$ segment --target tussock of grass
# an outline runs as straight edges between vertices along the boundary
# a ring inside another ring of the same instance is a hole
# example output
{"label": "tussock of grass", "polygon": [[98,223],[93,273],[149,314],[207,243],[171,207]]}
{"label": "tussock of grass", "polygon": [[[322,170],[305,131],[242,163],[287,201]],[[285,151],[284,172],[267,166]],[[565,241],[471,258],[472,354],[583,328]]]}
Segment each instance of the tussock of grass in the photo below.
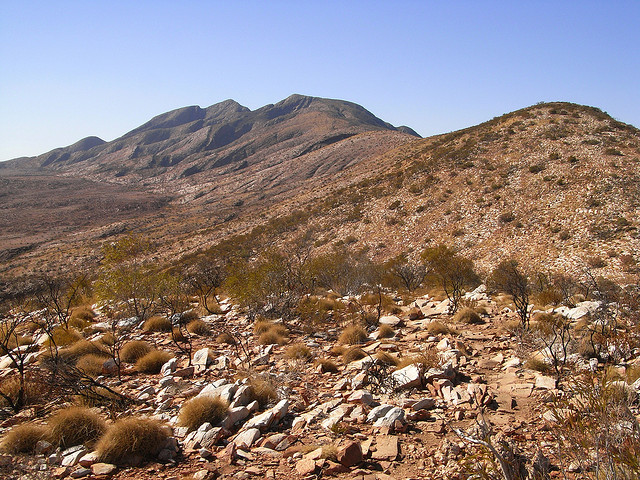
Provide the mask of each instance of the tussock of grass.
{"label": "tussock of grass", "polygon": [[439,321],[435,320],[427,324],[426,328],[427,332],[433,335],[443,335],[449,333],[450,331],[449,327]]}
{"label": "tussock of grass", "polygon": [[178,415],[178,425],[187,427],[189,431],[195,430],[205,423],[210,423],[217,426],[225,417],[228,409],[228,403],[217,397],[204,397],[195,397],[183,404]]}
{"label": "tussock of grass", "polygon": [[419,354],[399,359],[399,361],[397,364],[397,368],[400,369],[413,364],[419,365],[426,369],[434,368],[439,366],[439,360],[437,352],[433,349],[429,349],[424,351]]}
{"label": "tussock of grass", "polygon": [[157,421],[144,418],[131,417],[121,419],[112,424],[99,441],[96,448],[100,461],[117,464],[125,463],[130,458],[134,456],[140,456],[144,459],[155,459],[160,451],[164,446],[170,433],[170,429]]}
{"label": "tussock of grass", "polygon": [[108,355],[104,349],[100,345],[83,339],[64,349],[60,350],[59,354],[62,359],[72,362],[76,361],[83,356],[91,354],[96,355]]}
{"label": "tussock of grass", "polygon": [[153,350],[152,346],[146,342],[138,340],[139,341],[132,341],[125,343],[122,347],[120,351],[120,357],[121,361],[128,363],[136,363],[140,359],[149,353]]}
{"label": "tussock of grass", "polygon": [[183,324],[187,324],[195,320],[199,319],[199,315],[195,309],[193,309],[182,313],[180,316],[180,323]]}
{"label": "tussock of grass", "polygon": [[147,332],[171,332],[172,328],[171,320],[161,316],[154,316],[145,321],[143,326],[143,330]]}
{"label": "tussock of grass", "polygon": [[356,345],[364,343],[367,339],[368,335],[365,329],[360,326],[356,325],[352,325],[345,328],[340,335],[338,341],[342,344],[352,345]]}
{"label": "tussock of grass", "polygon": [[91,324],[85,320],[81,318],[80,318],[73,317],[69,319],[68,324],[71,327],[78,330],[82,330]]}
{"label": "tussock of grass", "polygon": [[348,363],[365,358],[368,355],[361,348],[357,347],[352,347],[347,350],[342,354],[342,358],[344,363]]}
{"label": "tussock of grass", "polygon": [[377,353],[375,358],[381,363],[386,365],[397,366],[400,362],[400,360],[395,356],[387,352],[385,352],[381,351]]}
{"label": "tussock of grass", "polygon": [[[30,405],[44,403],[49,400],[48,395],[49,389],[45,382],[40,378],[36,378],[32,373],[27,373],[24,384],[24,405]],[[7,396],[13,403],[17,402],[20,388],[20,381],[18,375],[3,378],[0,384],[0,392]],[[9,406],[9,402],[4,397],[0,397],[0,405],[5,406]]]}
{"label": "tussock of grass", "polygon": [[[111,407],[118,404],[121,400],[119,396],[102,387],[92,387],[82,391],[82,393],[74,396],[74,402],[78,405],[88,407],[106,406]],[[115,389],[113,390],[117,391],[119,390]]]}
{"label": "tussock of grass", "polygon": [[187,336],[183,333],[182,329],[178,327],[174,327],[171,332],[170,337],[172,341],[180,343],[185,342],[188,340]]}
{"label": "tussock of grass", "polygon": [[309,361],[312,357],[312,353],[310,349],[305,345],[301,343],[297,343],[292,345],[287,348],[285,354],[286,358],[294,360],[304,360]]}
{"label": "tussock of grass", "polygon": [[209,328],[207,324],[202,320],[194,320],[188,323],[186,329],[192,334],[203,336],[207,336],[211,333]]}
{"label": "tussock of grass", "polygon": [[249,378],[248,385],[250,389],[251,399],[257,401],[262,408],[271,403],[274,403],[278,398],[277,390],[274,385],[269,379],[262,377],[256,377],[258,376]]}
{"label": "tussock of grass", "polygon": [[71,407],[60,410],[50,417],[47,423],[47,439],[54,445],[66,448],[77,445],[84,444],[91,447],[102,435],[106,429],[106,425],[103,419],[98,415],[89,409],[82,407]]}
{"label": "tussock of grass", "polygon": [[88,305],[84,305],[75,308],[72,310],[71,317],[72,318],[84,320],[86,322],[91,323],[95,319],[96,315],[92,308]]}
{"label": "tussock of grass", "polygon": [[233,345],[235,342],[235,340],[232,335],[226,332],[224,332],[216,337],[216,343]]}
{"label": "tussock of grass", "polygon": [[338,368],[336,364],[332,361],[328,359],[322,358],[315,360],[315,365],[317,365],[321,366],[322,371],[325,372],[336,373],[338,372]]}
{"label": "tussock of grass", "polygon": [[145,355],[136,362],[135,367],[138,372],[144,373],[155,374],[159,373],[163,365],[172,358],[171,354],[165,351],[158,350],[154,350]]}
{"label": "tussock of grass", "polygon": [[378,330],[378,338],[391,338],[395,336],[395,332],[393,328],[389,325],[385,324],[381,324]]}
{"label": "tussock of grass", "polygon": [[4,435],[0,441],[0,451],[13,454],[22,453],[30,453],[34,451],[37,442],[44,439],[46,431],[43,426],[30,423],[27,423],[15,426]]}
{"label": "tussock of grass", "polygon": [[56,346],[59,347],[73,344],[83,339],[81,333],[76,330],[72,328],[66,328],[59,326],[53,329],[52,334],[53,340]]}
{"label": "tussock of grass", "polygon": [[87,375],[95,378],[96,377],[102,374],[103,366],[104,363],[109,357],[102,355],[88,354],[81,357],[76,363],[76,367],[80,370]]}
{"label": "tussock of grass", "polygon": [[532,356],[525,361],[524,367],[544,374],[552,374],[553,370],[552,366],[548,364],[540,358],[534,357]]}
{"label": "tussock of grass", "polygon": [[473,309],[469,307],[464,307],[457,312],[453,318],[454,322],[470,324],[480,324],[484,323],[484,322],[478,313]]}
{"label": "tussock of grass", "polygon": [[346,346],[342,345],[335,345],[330,349],[329,353],[333,356],[340,356],[344,354],[348,348]]}
{"label": "tussock of grass", "polygon": [[287,339],[276,331],[271,329],[261,334],[258,339],[258,343],[262,345],[268,345],[272,344],[283,345],[287,343]]}

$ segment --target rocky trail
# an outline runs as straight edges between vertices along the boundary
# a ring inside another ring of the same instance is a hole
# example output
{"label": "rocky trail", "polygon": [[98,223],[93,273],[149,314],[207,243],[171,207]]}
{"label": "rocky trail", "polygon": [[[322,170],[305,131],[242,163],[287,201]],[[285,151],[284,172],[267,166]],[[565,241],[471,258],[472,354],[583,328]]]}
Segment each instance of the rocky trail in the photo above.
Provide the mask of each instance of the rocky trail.
{"label": "rocky trail", "polygon": [[[130,365],[124,364],[122,381],[106,375],[99,379],[137,402],[125,412],[117,413],[97,408],[104,416],[143,415],[161,420],[171,426],[173,433],[153,462],[133,458],[131,467],[101,462],[96,453],[81,445],[62,450],[40,441],[34,455],[0,455],[0,473],[3,478],[180,479],[236,478],[303,479],[331,477],[368,480],[381,479],[465,478],[465,459],[478,450],[453,431],[470,432],[480,424],[490,424],[494,441],[504,438],[517,442],[527,458],[535,459],[551,478],[562,477],[555,466],[555,445],[543,412],[556,380],[524,367],[519,338],[505,327],[517,317],[479,289],[466,297],[483,308],[482,323],[456,323],[446,312],[447,303],[424,296],[404,306],[399,300],[395,313],[383,315],[360,347],[365,354],[351,363],[336,355],[340,326],[330,324],[323,328],[303,324],[300,320],[288,321],[289,339],[285,345],[258,345],[253,323],[229,302],[222,302],[224,314],[201,317],[212,333],[229,332],[237,341],[236,345],[214,341],[214,335],[193,337],[193,363],[176,349],[166,334],[133,330],[128,340],[143,340],[176,354],[156,376],[139,373]],[[224,419],[217,424],[204,423],[192,431],[178,424],[178,412],[188,398],[219,397],[230,404]],[[273,386],[278,396],[262,406],[251,394],[251,378],[260,378]],[[17,415],[5,417],[1,430],[27,420],[43,421],[37,408],[27,408]],[[304,344],[312,355],[291,359],[290,345]],[[384,355],[411,361],[398,368],[383,364]],[[390,338],[379,338],[384,324],[394,330]],[[99,315],[90,341],[101,337]],[[3,377],[13,370],[4,362]]]}

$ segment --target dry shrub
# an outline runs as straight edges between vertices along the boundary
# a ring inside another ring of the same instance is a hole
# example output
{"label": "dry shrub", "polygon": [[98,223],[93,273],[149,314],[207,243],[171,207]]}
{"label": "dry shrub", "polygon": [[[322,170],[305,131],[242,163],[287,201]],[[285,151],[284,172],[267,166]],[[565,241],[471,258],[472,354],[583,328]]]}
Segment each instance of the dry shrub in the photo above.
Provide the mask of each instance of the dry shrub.
{"label": "dry shrub", "polygon": [[88,354],[81,357],[76,363],[76,367],[81,371],[87,375],[94,378],[102,374],[104,362],[109,358],[105,356],[101,355],[92,354]]}
{"label": "dry shrub", "polygon": [[258,402],[262,408],[271,403],[274,403],[278,398],[277,390],[272,382],[267,378],[260,376],[249,377],[249,380],[247,384],[250,390],[250,398]]}
{"label": "dry shrub", "polygon": [[312,357],[312,353],[310,349],[305,345],[301,343],[297,343],[292,345],[287,348],[285,354],[286,358],[294,360],[304,360],[309,361]]}
{"label": "dry shrub", "polygon": [[267,320],[262,318],[259,318],[255,321],[254,326],[254,334],[258,335],[258,336],[264,333],[270,329],[273,324],[273,323]]}
{"label": "dry shrub", "polygon": [[[111,408],[122,404],[122,398],[115,393],[112,392],[103,387],[98,387],[92,386],[92,387],[82,390],[80,394],[74,396],[74,402],[78,405],[88,407],[96,407],[105,406]],[[113,390],[119,393],[117,389]]]}
{"label": "dry shrub", "polygon": [[120,351],[120,357],[121,361],[128,363],[134,363],[149,353],[153,350],[152,346],[148,342],[137,340],[139,341],[132,341],[125,343],[122,347]]}
{"label": "dry shrub", "polygon": [[344,354],[347,350],[348,349],[346,346],[342,345],[334,345],[329,351],[329,353],[333,356],[340,356]]}
{"label": "dry shrub", "polygon": [[485,323],[475,310],[469,307],[464,307],[457,312],[453,318],[454,322],[469,324],[480,324]]}
{"label": "dry shrub", "polygon": [[345,328],[340,335],[338,341],[343,344],[352,345],[356,345],[360,344],[365,343],[368,337],[366,330],[362,327],[358,325],[352,325]]}
{"label": "dry shrub", "polygon": [[501,325],[500,330],[509,334],[514,335],[522,330],[522,324],[520,320],[516,319],[510,319],[512,320],[507,320]]}
{"label": "dry shrub", "polygon": [[15,426],[5,434],[0,442],[0,450],[7,453],[17,454],[18,453],[29,453],[33,452],[38,441],[44,439],[46,431],[43,426],[30,423],[27,423]]}
{"label": "dry shrub", "polygon": [[332,361],[328,359],[322,358],[315,360],[315,365],[319,365],[324,373],[330,372],[331,373],[336,373],[338,372],[338,368],[336,364]]}
{"label": "dry shrub", "polygon": [[378,338],[391,338],[395,336],[395,332],[393,328],[389,325],[385,324],[381,324],[378,330]]}
{"label": "dry shrub", "polygon": [[[72,328],[66,328],[59,326],[53,329],[52,334],[53,340],[56,346],[59,347],[73,344],[79,341],[83,338],[80,332]],[[50,340],[48,343],[51,344]]]}
{"label": "dry shrub", "polygon": [[361,348],[357,347],[352,347],[347,350],[342,354],[342,358],[344,363],[348,363],[365,358],[368,355]]}
{"label": "dry shrub", "polygon": [[274,329],[269,329],[260,335],[258,339],[258,343],[262,345],[268,345],[273,344],[282,345],[286,344],[287,340],[286,338],[280,334]]}
{"label": "dry shrub", "polygon": [[184,325],[189,323],[200,318],[195,308],[182,313],[180,316],[180,323]]}
{"label": "dry shrub", "polygon": [[139,456],[145,459],[155,459],[164,446],[170,433],[170,429],[158,421],[144,418],[131,417],[120,419],[111,425],[96,445],[96,449],[100,461],[117,464],[125,463],[133,457]]}
{"label": "dry shrub", "polygon": [[71,319],[79,319],[84,321],[90,323],[96,318],[96,314],[91,307],[87,305],[82,305],[84,306],[79,306],[73,309],[71,315]]}
{"label": "dry shrub", "polygon": [[188,339],[186,335],[185,335],[180,327],[174,327],[171,332],[170,337],[171,340],[177,343],[184,343],[188,341]]}
{"label": "dry shrub", "polygon": [[432,335],[442,335],[450,333],[450,328],[441,322],[436,320],[433,321],[426,325],[426,331]]}
{"label": "dry shrub", "polygon": [[77,330],[82,330],[86,328],[86,327],[90,325],[91,324],[83,319],[73,317],[68,320],[68,325],[73,328]]}
{"label": "dry shrub", "polygon": [[159,316],[152,316],[146,321],[143,326],[143,330],[147,332],[171,332],[172,328],[172,324],[170,320],[165,317]]}
{"label": "dry shrub", "polygon": [[83,356],[92,354],[95,355],[103,355],[108,356],[105,350],[100,345],[83,339],[64,349],[60,350],[59,354],[62,359],[73,363]]}
{"label": "dry shrub", "polygon": [[217,425],[225,418],[228,408],[228,403],[223,400],[219,397],[212,397],[205,396],[193,398],[184,403],[180,409],[178,416],[178,425],[187,427],[190,432],[197,429],[203,424],[208,422],[213,425]]}
{"label": "dry shrub", "polygon": [[337,462],[337,457],[338,449],[335,445],[331,444],[326,444],[321,446],[322,450],[321,458],[324,459],[329,460],[333,462]]}
{"label": "dry shrub", "polygon": [[554,371],[552,366],[547,363],[543,360],[539,358],[534,356],[530,356],[525,362],[524,367],[547,375],[553,374]]}
{"label": "dry shrub", "polygon": [[163,365],[173,357],[169,352],[158,350],[153,350],[145,355],[136,362],[135,367],[138,372],[144,373],[155,374],[159,373]]}
{"label": "dry shrub", "polygon": [[397,366],[400,362],[400,360],[395,356],[387,352],[379,351],[376,355],[376,357],[377,361],[383,364],[393,366]]}
{"label": "dry shrub", "polygon": [[225,332],[216,337],[216,343],[223,344],[227,344],[231,345],[235,344],[235,340],[233,336],[229,333]]}
{"label": "dry shrub", "polygon": [[194,320],[188,323],[186,329],[192,334],[203,336],[207,336],[211,333],[209,328],[207,324],[202,320]]}
{"label": "dry shrub", "polygon": [[397,366],[398,369],[403,368],[410,365],[415,364],[422,366],[426,370],[438,367],[440,363],[437,351],[433,348],[430,348],[416,355],[399,359]]}
{"label": "dry shrub", "polygon": [[[25,376],[24,387],[24,405],[31,405],[45,403],[49,400],[49,388],[39,375],[37,378],[33,373],[27,372]],[[13,403],[17,402],[20,386],[20,380],[17,374],[3,379],[0,384],[0,392],[9,397]],[[0,397],[0,405],[9,407],[8,402],[5,398]]]}
{"label": "dry shrub", "polygon": [[106,429],[106,425],[103,419],[98,415],[89,409],[84,407],[70,407],[58,411],[50,417],[47,423],[47,438],[51,443],[64,449],[73,446],[83,444],[91,447],[102,435]]}

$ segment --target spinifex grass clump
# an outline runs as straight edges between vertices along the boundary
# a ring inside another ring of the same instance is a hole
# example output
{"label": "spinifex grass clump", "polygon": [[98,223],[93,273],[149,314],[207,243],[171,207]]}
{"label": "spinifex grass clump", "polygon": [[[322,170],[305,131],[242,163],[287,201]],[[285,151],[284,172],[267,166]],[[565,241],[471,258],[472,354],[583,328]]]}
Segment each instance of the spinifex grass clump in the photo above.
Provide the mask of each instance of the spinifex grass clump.
{"label": "spinifex grass clump", "polygon": [[155,374],[159,373],[163,365],[173,357],[169,352],[158,350],[153,350],[138,360],[135,365],[136,371],[143,373]]}
{"label": "spinifex grass clump", "polygon": [[58,411],[47,421],[47,439],[53,444],[65,448],[77,445],[84,444],[90,446],[94,444],[106,430],[106,425],[103,419],[98,415],[89,409],[82,407],[70,407]]}
{"label": "spinifex grass clump", "polygon": [[34,451],[37,442],[45,438],[46,428],[40,425],[30,423],[26,423],[15,426],[4,435],[0,441],[0,451],[16,454],[17,453],[30,453]]}
{"label": "spinifex grass clump", "polygon": [[138,456],[146,460],[154,460],[166,444],[167,439],[170,434],[170,429],[158,421],[145,418],[133,417],[119,419],[108,428],[97,444],[96,449],[100,461],[109,463],[120,464],[126,463]]}
{"label": "spinifex grass clump", "polygon": [[368,335],[365,329],[358,325],[352,325],[345,328],[340,335],[338,341],[343,344],[352,345],[356,345],[364,343],[367,339]]}
{"label": "spinifex grass clump", "polygon": [[225,417],[227,413],[228,404],[219,397],[212,397],[204,396],[202,397],[196,397],[183,404],[178,415],[178,425],[186,427],[191,431],[198,429],[202,424],[207,423],[214,425],[219,424]]}
{"label": "spinifex grass clump", "polygon": [[172,324],[170,320],[165,317],[159,316],[153,316],[146,321],[143,326],[143,330],[147,332],[171,332],[172,328]]}
{"label": "spinifex grass clump", "polygon": [[124,344],[120,352],[120,358],[123,362],[130,363],[134,363],[152,351],[153,347],[144,341],[131,341]]}
{"label": "spinifex grass clump", "polygon": [[286,349],[285,355],[288,359],[295,360],[302,360],[309,361],[312,357],[312,353],[310,349],[305,345],[301,343],[297,343],[290,346]]}

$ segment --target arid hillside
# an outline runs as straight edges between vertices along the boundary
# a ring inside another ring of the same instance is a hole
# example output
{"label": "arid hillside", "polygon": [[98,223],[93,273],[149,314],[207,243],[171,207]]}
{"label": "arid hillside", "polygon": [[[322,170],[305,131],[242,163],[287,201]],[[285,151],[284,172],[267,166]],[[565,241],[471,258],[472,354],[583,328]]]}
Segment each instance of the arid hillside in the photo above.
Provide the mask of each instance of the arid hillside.
{"label": "arid hillside", "polygon": [[[144,234],[156,243],[159,258],[174,258],[209,248],[223,240],[258,229],[263,245],[280,244],[311,228],[316,250],[325,252],[337,244],[367,249],[368,254],[379,261],[403,252],[417,256],[425,247],[443,243],[455,247],[486,271],[503,259],[512,256],[537,269],[575,273],[589,266],[601,274],[622,278],[635,268],[638,246],[640,135],[635,127],[620,123],[596,108],[564,103],[538,104],[457,132],[421,139],[389,126],[359,106],[346,102],[294,96],[252,112],[230,101],[204,109],[190,107],[161,115],[112,143],[88,141],[32,159],[19,159],[3,165],[0,176],[22,174],[21,181],[52,175],[93,182],[101,188],[74,189],[75,209],[66,209],[48,197],[58,198],[59,192],[24,182],[20,196],[33,194],[31,201],[15,202],[15,190],[2,192],[13,223],[47,214],[59,228],[47,227],[47,238],[19,233],[41,228],[39,222],[29,222],[0,237],[6,272],[25,272],[33,265],[56,265],[72,258],[77,265],[94,263],[101,244],[129,231]],[[119,183],[151,195],[131,216],[132,206],[116,206],[106,215],[99,206],[130,198],[118,194]],[[85,211],[76,207],[102,190],[113,190],[103,202],[90,200]],[[262,229],[269,222],[287,224],[287,228]]]}

